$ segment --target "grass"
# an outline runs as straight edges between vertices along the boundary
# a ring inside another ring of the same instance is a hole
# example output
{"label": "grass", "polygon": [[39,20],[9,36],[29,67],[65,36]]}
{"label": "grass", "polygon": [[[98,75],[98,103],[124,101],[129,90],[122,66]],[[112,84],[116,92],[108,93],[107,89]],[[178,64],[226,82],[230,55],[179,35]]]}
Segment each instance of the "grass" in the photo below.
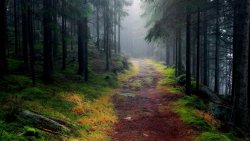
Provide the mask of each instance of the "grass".
{"label": "grass", "polygon": [[158,72],[162,75],[164,76],[159,80],[157,87],[158,90],[161,91],[165,91],[169,93],[175,94],[179,94],[183,92],[183,88],[177,85],[176,84],[175,69],[173,68],[167,67],[161,63],[151,60],[147,60],[147,64],[148,63],[153,66],[156,70]]}
{"label": "grass", "polygon": [[22,66],[23,62],[24,61],[13,59],[8,59],[8,63],[10,64],[8,67],[9,71],[12,72],[18,69]]}
{"label": "grass", "polygon": [[[8,75],[2,83],[1,81],[0,102],[0,140],[7,141],[16,141],[14,140],[26,141],[30,140],[35,141],[71,140],[78,141],[87,140],[96,141],[103,140],[101,141],[109,140],[108,133],[111,132],[111,126],[115,123],[117,119],[111,99],[112,94],[114,94],[120,84],[139,72],[138,66],[131,66],[131,70],[127,70],[127,68],[121,73],[117,75],[109,72],[90,72],[90,81],[87,83],[83,82],[82,78],[75,74],[74,65],[68,67],[68,69],[64,71],[58,72],[55,75],[56,80],[54,84],[46,85],[37,80],[37,86],[32,86],[30,78],[23,75]],[[6,122],[7,115],[12,114],[12,111],[19,111],[22,110],[30,110],[45,116],[65,121],[73,128],[73,132],[60,135],[53,135],[38,129],[38,128],[18,115],[17,119],[14,119],[10,122]],[[114,61],[121,70],[122,68],[121,57]]]}
{"label": "grass", "polygon": [[197,97],[191,96],[193,97],[185,96],[179,100],[174,104],[173,105],[173,111],[179,114],[180,116],[182,121],[183,121],[188,124],[197,126],[198,127],[204,130],[211,130],[212,128],[212,126],[208,123],[201,117],[199,116],[195,113],[195,109],[203,110],[206,109],[206,105],[199,100],[198,101]]}
{"label": "grass", "polygon": [[[123,83],[127,81],[129,77],[130,79],[131,77],[136,75],[139,74],[139,68],[138,64],[133,64],[133,69],[131,70],[125,70],[125,72],[119,74],[118,78],[120,81],[120,83]],[[131,63],[130,66],[132,65]]]}
{"label": "grass", "polygon": [[[183,122],[193,126],[198,129],[202,132],[193,140],[198,141],[230,141],[235,140],[235,136],[231,133],[223,133],[218,130],[220,126],[220,121],[216,120],[208,111],[207,106],[198,97],[194,96],[184,96],[172,104],[172,111],[178,114]],[[159,80],[158,89],[160,91],[165,91],[169,93],[178,94],[184,93],[183,92],[183,88],[177,85],[177,80],[175,74],[175,69],[167,67],[160,63],[155,61],[149,60],[146,61],[150,64],[153,65],[158,72],[163,75],[163,78]],[[194,80],[193,82],[192,80],[192,88],[196,85]]]}
{"label": "grass", "polygon": [[230,139],[226,136],[222,134],[218,133],[209,132],[205,132],[201,134],[196,140],[197,141],[231,141],[231,139]]}
{"label": "grass", "polygon": [[129,83],[129,86],[131,90],[138,90],[143,87],[143,81],[141,80],[134,80],[133,82]]}

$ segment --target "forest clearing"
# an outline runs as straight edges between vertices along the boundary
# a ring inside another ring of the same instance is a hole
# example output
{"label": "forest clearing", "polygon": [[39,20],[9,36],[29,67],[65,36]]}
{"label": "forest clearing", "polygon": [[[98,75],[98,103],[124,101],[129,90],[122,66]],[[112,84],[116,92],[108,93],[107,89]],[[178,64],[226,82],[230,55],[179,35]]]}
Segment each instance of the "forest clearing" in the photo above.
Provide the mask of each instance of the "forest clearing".
{"label": "forest clearing", "polygon": [[0,0],[0,141],[250,141],[250,97],[249,93],[250,19],[250,0]]}

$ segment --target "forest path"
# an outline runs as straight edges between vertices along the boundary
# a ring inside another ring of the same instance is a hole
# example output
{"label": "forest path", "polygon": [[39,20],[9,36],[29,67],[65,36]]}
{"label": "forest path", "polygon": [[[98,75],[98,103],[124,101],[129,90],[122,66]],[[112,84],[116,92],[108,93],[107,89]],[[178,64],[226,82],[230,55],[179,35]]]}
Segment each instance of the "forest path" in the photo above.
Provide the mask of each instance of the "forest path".
{"label": "forest path", "polygon": [[171,103],[179,99],[182,95],[169,94],[165,92],[161,92],[157,90],[157,84],[162,75],[157,72],[155,68],[144,60],[133,60],[132,62],[140,68],[139,74],[135,76],[130,78],[122,87],[120,93],[116,94],[113,98],[113,100],[119,120],[115,127],[113,135],[111,137],[113,141],[191,141],[194,134],[194,132],[191,127],[187,125],[180,120],[179,116],[171,111]]}

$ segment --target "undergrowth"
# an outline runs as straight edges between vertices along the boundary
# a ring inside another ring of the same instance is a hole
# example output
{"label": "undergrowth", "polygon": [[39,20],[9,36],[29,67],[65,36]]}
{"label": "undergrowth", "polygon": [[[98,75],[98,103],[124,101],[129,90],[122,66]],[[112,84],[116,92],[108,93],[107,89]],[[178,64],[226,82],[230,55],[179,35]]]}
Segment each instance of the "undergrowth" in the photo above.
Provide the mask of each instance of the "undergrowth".
{"label": "undergrowth", "polygon": [[[184,96],[172,104],[172,111],[178,114],[183,122],[192,126],[194,126],[194,128],[198,128],[201,132],[199,136],[195,137],[194,141],[234,141],[236,140],[235,136],[233,132],[223,133],[218,130],[220,126],[221,122],[213,117],[208,111],[207,107],[208,107],[204,102],[197,97],[195,96]],[[165,91],[169,93],[177,94],[181,94],[184,92],[183,88],[177,85],[177,79],[175,75],[175,69],[167,67],[164,65],[155,61],[149,60],[147,62],[154,66],[159,73],[163,75],[163,77],[159,82],[158,86],[158,90],[163,91]],[[196,83],[192,82],[192,86],[194,87]]]}
{"label": "undergrowth", "polygon": [[[82,140],[101,141],[109,140],[107,133],[110,132],[111,126],[116,122],[117,118],[111,100],[111,96],[116,92],[116,88],[130,77],[138,73],[138,66],[131,67],[131,71],[121,65],[125,65],[123,61],[120,57],[117,57],[113,64],[119,69],[119,72],[107,72],[101,71],[97,72],[90,69],[90,80],[88,83],[84,82],[81,76],[75,75],[75,65],[69,66],[65,71],[60,71],[54,74],[55,78],[56,78],[54,83],[49,85],[45,85],[38,80],[36,85],[32,86],[31,80],[28,76],[22,75],[10,75],[4,78],[4,81],[1,81],[0,98],[0,141],[42,141],[65,140]],[[68,123],[72,129],[71,133],[55,135],[49,133],[32,124],[27,120],[22,118],[19,114],[23,110],[29,110],[47,117],[60,120]],[[19,62],[13,61],[16,65],[12,69],[18,68]],[[12,119],[7,120],[10,116]]]}
{"label": "undergrowth", "polygon": [[167,67],[161,63],[151,60],[147,60],[147,64],[148,63],[153,66],[156,70],[158,72],[162,75],[164,76],[162,77],[161,78],[158,83],[157,88],[160,91],[165,91],[169,93],[175,94],[179,94],[183,92],[183,88],[177,85],[176,84],[175,69],[170,67]]}

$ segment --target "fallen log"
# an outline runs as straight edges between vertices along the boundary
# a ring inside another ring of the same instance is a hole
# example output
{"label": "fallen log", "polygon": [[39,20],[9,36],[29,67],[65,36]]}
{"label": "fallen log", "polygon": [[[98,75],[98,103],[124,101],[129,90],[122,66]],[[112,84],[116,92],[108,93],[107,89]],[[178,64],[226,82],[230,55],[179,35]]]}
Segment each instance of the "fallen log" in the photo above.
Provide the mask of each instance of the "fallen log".
{"label": "fallen log", "polygon": [[55,131],[56,132],[69,132],[71,131],[70,128],[65,125],[62,124],[52,119],[36,113],[26,110],[22,112],[23,117],[25,117],[27,121],[28,118],[28,121],[37,126],[41,128],[41,127],[44,128]]}

